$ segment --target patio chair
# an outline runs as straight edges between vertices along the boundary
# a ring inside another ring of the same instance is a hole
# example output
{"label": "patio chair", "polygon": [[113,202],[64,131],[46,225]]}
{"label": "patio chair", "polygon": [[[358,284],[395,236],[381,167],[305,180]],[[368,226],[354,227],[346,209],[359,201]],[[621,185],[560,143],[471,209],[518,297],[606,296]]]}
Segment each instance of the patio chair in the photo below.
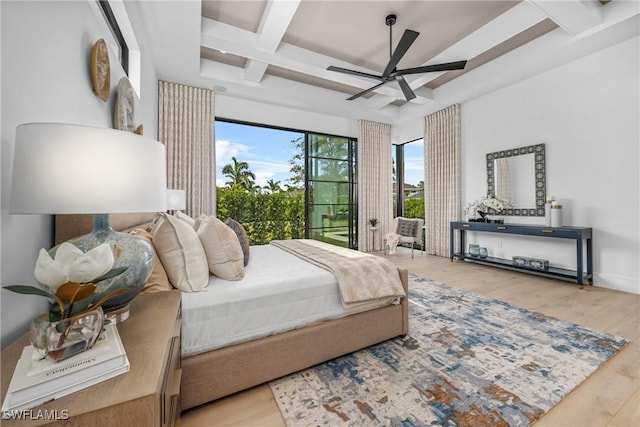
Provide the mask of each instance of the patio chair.
{"label": "patio chair", "polygon": [[396,217],[392,222],[391,231],[393,231],[400,236],[398,244],[402,245],[405,244],[410,244],[412,252],[411,253],[412,259],[414,256],[414,245],[418,243],[421,247],[421,252],[424,251],[423,230],[424,220],[420,218],[412,218]]}

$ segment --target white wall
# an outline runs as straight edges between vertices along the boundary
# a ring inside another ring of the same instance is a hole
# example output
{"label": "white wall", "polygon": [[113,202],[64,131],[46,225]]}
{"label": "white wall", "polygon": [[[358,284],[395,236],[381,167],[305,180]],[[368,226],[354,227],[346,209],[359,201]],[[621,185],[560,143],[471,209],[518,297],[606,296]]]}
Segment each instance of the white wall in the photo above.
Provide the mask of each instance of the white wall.
{"label": "white wall", "polygon": [[[565,225],[593,227],[595,285],[631,292],[640,293],[640,175],[639,41],[637,37],[591,55],[466,103],[462,105],[463,205],[486,194],[486,169],[484,159],[486,153],[504,149],[541,143],[546,143],[547,195],[554,195],[563,205],[563,220]],[[492,238],[478,233],[472,240],[487,246],[491,255],[509,258],[513,255],[527,255],[547,259],[557,265],[575,268],[575,246],[568,241],[560,244],[532,238],[525,240],[513,237]],[[543,224],[543,217],[504,217],[508,222]]]}
{"label": "white wall", "polygon": [[303,111],[281,106],[269,105],[255,101],[251,101],[228,97],[223,93],[215,95],[215,113],[217,117],[286,128],[309,131],[333,135],[358,138],[358,125],[356,120],[347,118]]}
{"label": "white wall", "polygon": [[[52,217],[44,215],[8,215],[13,150],[16,126],[21,123],[42,121],[76,123],[112,128],[112,114],[115,98],[115,86],[124,73],[119,64],[111,58],[111,98],[106,104],[93,94],[89,70],[89,57],[92,45],[108,31],[103,19],[90,1],[45,1],[41,2],[1,1],[2,105],[2,122],[1,218],[2,242],[0,279],[3,286],[11,284],[34,284],[33,271],[38,249],[52,247]],[[2,290],[0,294],[1,304],[1,335],[3,347],[27,330],[31,317],[47,309],[46,300],[39,297],[19,295]],[[137,119],[144,124],[145,134],[154,137],[157,133],[157,101],[156,78],[152,60],[143,53],[142,66],[143,84],[141,97],[136,104],[141,108],[136,113]]]}

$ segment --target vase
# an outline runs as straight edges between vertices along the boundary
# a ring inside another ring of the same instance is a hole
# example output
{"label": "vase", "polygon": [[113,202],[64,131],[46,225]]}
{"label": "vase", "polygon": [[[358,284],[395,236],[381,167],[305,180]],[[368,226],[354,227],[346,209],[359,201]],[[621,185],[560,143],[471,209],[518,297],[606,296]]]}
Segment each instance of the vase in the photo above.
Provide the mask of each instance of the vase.
{"label": "vase", "polygon": [[61,361],[91,348],[99,337],[104,325],[104,314],[101,307],[94,309],[69,318],[53,322],[49,321],[49,313],[42,314],[34,318],[31,325],[30,336],[31,343],[34,349],[34,357],[41,359],[48,357],[55,361]]}
{"label": "vase", "polygon": [[483,259],[487,258],[488,254],[487,248],[485,247],[479,247],[479,249],[478,256]]}
{"label": "vase", "polygon": [[[85,252],[103,243],[108,243],[113,249],[115,259],[113,267],[128,267],[125,272],[109,279],[100,282],[92,297],[91,304],[95,303],[110,293],[119,289],[126,289],[123,293],[112,298],[103,303],[102,307],[106,313],[108,319],[113,320],[117,323],[127,320],[129,313],[129,302],[141,292],[152,271],[154,260],[151,245],[142,239],[127,233],[115,232],[110,225],[109,215],[105,214],[94,215],[93,229],[90,233],[68,241]],[[50,255],[54,258],[59,245],[49,251]]]}
{"label": "vase", "polygon": [[479,255],[479,248],[480,248],[478,244],[469,244],[469,253],[470,255],[475,257]]}

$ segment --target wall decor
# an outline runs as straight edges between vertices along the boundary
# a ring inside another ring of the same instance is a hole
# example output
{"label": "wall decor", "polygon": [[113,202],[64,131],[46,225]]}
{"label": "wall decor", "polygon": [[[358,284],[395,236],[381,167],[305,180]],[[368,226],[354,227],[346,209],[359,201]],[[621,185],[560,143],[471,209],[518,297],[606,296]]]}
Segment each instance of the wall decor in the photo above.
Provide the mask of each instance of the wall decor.
{"label": "wall decor", "polygon": [[508,187],[508,198],[512,206],[500,214],[510,216],[545,216],[546,187],[545,164],[545,144],[538,144],[488,153],[486,157],[487,181],[487,197],[499,197],[505,192],[504,186]]}
{"label": "wall decor", "polygon": [[117,96],[114,114],[114,127],[117,129],[130,132],[136,132],[136,127],[134,119],[134,91],[127,77],[122,77],[118,83],[117,88]]}
{"label": "wall decor", "polygon": [[108,100],[110,93],[110,66],[107,46],[104,39],[100,39],[93,44],[90,56],[90,70],[94,93],[102,100],[105,102]]}

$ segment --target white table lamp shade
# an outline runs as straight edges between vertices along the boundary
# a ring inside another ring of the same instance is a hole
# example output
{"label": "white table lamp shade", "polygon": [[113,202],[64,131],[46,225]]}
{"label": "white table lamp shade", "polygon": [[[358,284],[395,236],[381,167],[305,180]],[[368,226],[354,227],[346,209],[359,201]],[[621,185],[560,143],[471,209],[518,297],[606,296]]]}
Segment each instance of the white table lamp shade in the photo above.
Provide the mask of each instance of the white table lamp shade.
{"label": "white table lamp shade", "polygon": [[[93,296],[93,303],[116,290],[124,288],[124,292],[106,301],[102,307],[117,320],[125,320],[128,316],[128,302],[141,291],[153,268],[153,251],[148,243],[134,236],[112,231],[109,222],[109,213],[155,212],[165,211],[167,203],[166,184],[166,157],[164,145],[150,138],[118,130],[60,123],[30,123],[17,126],[16,133],[9,213],[15,214],[94,214],[94,227],[92,233],[71,239],[70,243],[85,252],[103,243],[108,243],[113,249],[115,261],[113,267],[128,267],[124,273],[99,283]],[[49,252],[53,258],[58,247],[54,247]]]}
{"label": "white table lamp shade", "polygon": [[150,138],[120,130],[56,123],[30,123],[17,126],[13,168],[10,214],[70,214],[147,212],[164,211],[166,207],[166,157],[164,145]]}
{"label": "white table lamp shade", "polygon": [[186,190],[181,190],[167,189],[167,210],[182,210],[186,209]]}

